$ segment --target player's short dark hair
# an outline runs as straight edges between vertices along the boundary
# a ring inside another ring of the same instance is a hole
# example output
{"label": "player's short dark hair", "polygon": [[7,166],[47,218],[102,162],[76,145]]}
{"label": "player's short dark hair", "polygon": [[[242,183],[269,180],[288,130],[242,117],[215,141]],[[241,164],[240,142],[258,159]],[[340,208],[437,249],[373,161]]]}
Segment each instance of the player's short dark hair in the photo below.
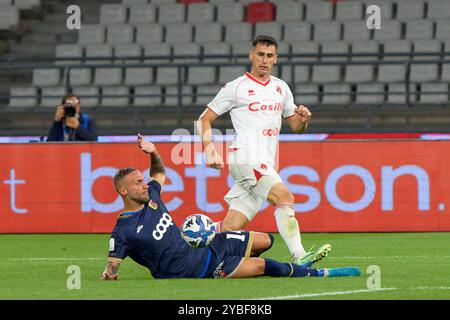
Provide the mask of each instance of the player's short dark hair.
{"label": "player's short dark hair", "polygon": [[118,170],[115,174],[113,180],[115,189],[118,190],[119,184],[126,176],[138,169],[131,167],[126,167],[128,168],[123,168]]}
{"label": "player's short dark hair", "polygon": [[64,104],[66,100],[66,99],[73,98],[77,98],[79,103],[81,103],[81,101],[79,97],[79,96],[76,95],[71,93],[66,94],[63,98],[62,97],[61,104]]}
{"label": "player's short dark hair", "polygon": [[258,45],[256,44],[264,44],[267,46],[275,46],[276,49],[278,49],[278,45],[276,39],[270,36],[264,35],[259,35],[253,40],[252,45],[253,49],[254,48]]}

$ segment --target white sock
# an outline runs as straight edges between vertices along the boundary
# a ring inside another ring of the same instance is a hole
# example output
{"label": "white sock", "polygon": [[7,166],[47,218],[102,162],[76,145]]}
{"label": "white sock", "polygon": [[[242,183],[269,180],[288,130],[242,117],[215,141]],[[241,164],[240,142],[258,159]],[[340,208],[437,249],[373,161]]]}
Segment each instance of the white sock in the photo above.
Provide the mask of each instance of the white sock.
{"label": "white sock", "polygon": [[276,221],[278,230],[288,247],[290,252],[294,259],[298,259],[304,256],[306,252],[302,245],[301,240],[300,232],[298,222],[295,217],[295,212],[292,205],[280,205],[276,207],[275,214]]}

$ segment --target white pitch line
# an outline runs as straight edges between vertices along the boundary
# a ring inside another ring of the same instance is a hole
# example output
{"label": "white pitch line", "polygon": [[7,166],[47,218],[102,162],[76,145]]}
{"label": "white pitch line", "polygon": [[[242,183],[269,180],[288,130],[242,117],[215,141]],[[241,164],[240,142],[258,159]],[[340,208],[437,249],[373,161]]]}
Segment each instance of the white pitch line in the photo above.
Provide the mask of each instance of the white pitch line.
{"label": "white pitch line", "polygon": [[328,296],[339,295],[354,294],[359,293],[378,292],[382,291],[399,290],[396,288],[382,288],[380,289],[366,289],[356,290],[344,291],[324,292],[320,293],[302,294],[295,295],[281,296],[269,297],[259,298],[249,299],[252,300],[274,300],[295,299],[302,298],[315,297]]}

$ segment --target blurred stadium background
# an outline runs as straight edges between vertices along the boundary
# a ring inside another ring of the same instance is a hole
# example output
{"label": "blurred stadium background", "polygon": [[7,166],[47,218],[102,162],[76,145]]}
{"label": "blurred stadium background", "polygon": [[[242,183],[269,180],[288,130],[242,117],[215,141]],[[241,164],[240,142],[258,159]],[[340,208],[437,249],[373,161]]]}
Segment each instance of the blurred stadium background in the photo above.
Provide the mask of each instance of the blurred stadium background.
{"label": "blurred stadium background", "polygon": [[[437,234],[401,234],[305,235],[304,242],[335,240],[334,265],[345,265],[350,262],[364,266],[376,263],[388,271],[387,287],[409,287],[407,294],[385,294],[382,298],[414,298],[418,286],[424,291],[420,298],[448,298],[450,274],[448,250],[442,250],[446,231],[450,231],[450,173],[448,166],[450,159],[450,0],[274,0],[270,1],[238,0],[77,0],[0,0],[0,181],[0,233],[109,233],[121,206],[110,184],[115,168],[132,165],[144,169],[149,165],[133,144],[137,130],[159,143],[176,129],[183,128],[193,133],[193,122],[222,85],[249,70],[248,53],[253,36],[264,34],[274,36],[279,42],[279,58],[272,74],[288,82],[298,104],[307,104],[314,114],[307,135],[289,137],[287,125],[282,128],[280,160],[281,174],[295,195],[301,230],[308,232],[368,232],[441,231]],[[57,238],[32,238],[35,250],[21,251],[30,244],[26,237],[2,236],[4,247],[1,267],[10,280],[7,285],[15,289],[2,297],[13,298],[28,296],[23,290],[29,283],[11,281],[23,267],[22,281],[35,281],[28,297],[40,298],[39,280],[27,278],[28,264],[47,263],[58,273],[76,256],[89,260],[89,287],[97,287],[97,277],[103,266],[102,256],[106,255],[107,234],[86,254],[81,243],[75,249],[67,240],[60,251]],[[227,169],[216,175],[200,165],[176,165],[171,157],[175,143],[161,143],[161,152],[170,170],[164,197],[179,224],[184,217],[197,211],[205,212],[216,220],[224,216],[226,206],[222,198],[228,188]],[[57,106],[66,91],[80,95],[82,112],[95,116],[99,131],[99,143],[27,143],[46,139]],[[81,8],[81,31],[66,28],[67,8],[74,3]],[[250,226],[256,230],[274,231],[274,220],[269,207]],[[367,7],[376,4],[381,10],[381,30],[367,29]],[[71,298],[60,290],[60,275],[44,297]],[[349,285],[335,281],[336,288],[357,292],[366,281],[361,279]],[[422,279],[405,281],[403,270],[413,266]],[[220,130],[232,128],[229,116],[223,116],[213,124]],[[285,260],[289,258],[280,238],[274,257]],[[287,297],[297,289],[292,287],[278,289],[277,295]],[[262,281],[260,295],[268,297],[272,286]],[[439,277],[427,278],[431,260]],[[304,293],[317,293],[315,283],[308,283]],[[95,291],[85,291],[76,298],[96,296]],[[215,295],[227,299],[236,297],[237,291],[230,291],[229,295]],[[143,288],[144,297],[159,298]],[[354,245],[349,252],[338,244]],[[85,244],[100,239],[86,236]],[[329,292],[329,286],[323,283],[318,287]],[[364,246],[366,236],[374,241]],[[53,250],[38,250],[50,244]],[[135,280],[145,276],[136,271]],[[192,298],[209,298],[197,293]],[[414,241],[413,253],[407,250]],[[402,270],[394,269],[401,261]],[[397,238],[399,246],[390,245]],[[242,298],[255,297],[251,292]],[[207,283],[208,290],[215,288]]]}

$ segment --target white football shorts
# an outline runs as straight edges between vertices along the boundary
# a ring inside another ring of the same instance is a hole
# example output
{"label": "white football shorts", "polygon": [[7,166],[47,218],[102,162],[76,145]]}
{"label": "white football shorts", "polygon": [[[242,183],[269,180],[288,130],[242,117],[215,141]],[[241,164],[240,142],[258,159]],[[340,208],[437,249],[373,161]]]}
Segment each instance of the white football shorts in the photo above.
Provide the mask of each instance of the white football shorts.
{"label": "white football shorts", "polygon": [[[242,213],[251,221],[257,213],[261,206],[264,200],[267,200],[268,193],[273,186],[278,183],[282,183],[282,179],[272,165],[262,159],[255,162],[255,157],[248,157],[248,153],[241,149],[229,153],[228,162],[229,172],[235,181],[234,185],[224,197],[224,200],[228,203],[230,208],[238,211]],[[244,159],[247,158],[247,163]]]}

